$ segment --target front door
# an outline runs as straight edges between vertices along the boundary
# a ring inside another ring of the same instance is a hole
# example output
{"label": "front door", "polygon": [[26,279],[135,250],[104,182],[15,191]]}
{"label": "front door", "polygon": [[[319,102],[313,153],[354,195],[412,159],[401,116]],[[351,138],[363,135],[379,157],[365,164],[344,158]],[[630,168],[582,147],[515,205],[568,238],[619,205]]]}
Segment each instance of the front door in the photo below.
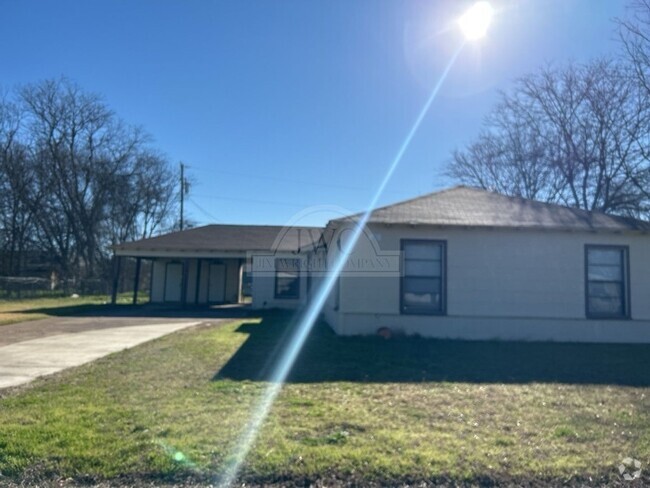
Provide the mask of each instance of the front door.
{"label": "front door", "polygon": [[224,264],[210,264],[209,269],[208,296],[208,303],[221,303],[225,302],[226,268]]}

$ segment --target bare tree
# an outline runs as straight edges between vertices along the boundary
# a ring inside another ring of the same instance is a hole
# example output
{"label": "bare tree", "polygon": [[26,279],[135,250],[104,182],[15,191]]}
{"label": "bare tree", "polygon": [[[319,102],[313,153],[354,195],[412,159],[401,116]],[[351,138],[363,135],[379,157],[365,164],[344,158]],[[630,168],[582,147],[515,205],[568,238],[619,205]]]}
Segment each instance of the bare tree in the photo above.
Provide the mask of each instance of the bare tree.
{"label": "bare tree", "polygon": [[[65,81],[48,81],[25,87],[21,90],[21,99],[25,107],[40,170],[40,174],[55,199],[55,211],[68,222],[73,235],[76,255],[83,264],[83,275],[94,276],[94,266],[99,254],[98,237],[100,226],[105,217],[106,207],[110,192],[116,188],[110,183],[121,172],[130,172],[135,150],[144,142],[141,131],[125,127],[102,102],[97,95],[85,93],[72,83]],[[54,214],[47,218],[57,218]]]}
{"label": "bare tree", "polygon": [[177,174],[171,170],[167,161],[161,156],[149,151],[144,151],[137,156],[136,163],[132,173],[120,175],[113,181],[120,186],[114,190],[110,206],[110,214],[107,220],[107,247],[129,240],[151,237],[154,233],[173,228],[175,209],[177,205]]}
{"label": "bare tree", "polygon": [[[125,240],[146,237],[172,226],[177,203],[174,173],[166,159],[150,147],[147,135],[139,128],[125,124],[112,112],[98,95],[86,92],[70,81],[63,79],[46,81],[26,86],[15,92],[13,98],[6,96],[0,100],[0,244],[5,254],[20,253],[28,243],[32,248],[44,251],[55,258],[61,277],[79,279],[100,277],[112,245]],[[20,268],[13,264],[8,272],[19,274]]]}
{"label": "bare tree", "polygon": [[34,175],[27,148],[19,142],[19,133],[21,126],[21,114],[19,108],[4,96],[0,101],[0,237],[1,247],[5,252],[5,270],[11,274],[20,274],[24,250],[32,229],[33,212],[28,202],[28,195],[32,195],[34,188]]}
{"label": "bare tree", "polygon": [[[630,64],[637,81],[646,94],[650,95],[650,0],[634,0],[628,3],[628,16],[623,19],[617,19],[620,37],[626,57]],[[631,171],[631,177],[638,188],[644,195],[646,200],[650,200],[650,167],[644,171],[638,172]],[[638,142],[645,159],[650,159],[650,142],[647,136]]]}
{"label": "bare tree", "polygon": [[637,78],[640,83],[647,92],[650,92],[650,0],[631,0],[628,5],[628,11],[629,15],[625,18],[616,20],[619,28],[619,35],[623,45],[625,53],[633,68]]}
{"label": "bare tree", "polygon": [[650,124],[650,110],[647,93],[641,90],[627,68],[602,59],[585,64],[570,64],[562,69],[546,68],[518,80],[510,93],[501,93],[501,100],[486,120],[484,131],[477,141],[464,150],[456,151],[447,170],[448,175],[464,183],[492,189],[502,193],[558,203],[585,209],[632,215],[638,215],[646,210],[648,199],[635,182],[648,172],[640,141],[646,140]]}

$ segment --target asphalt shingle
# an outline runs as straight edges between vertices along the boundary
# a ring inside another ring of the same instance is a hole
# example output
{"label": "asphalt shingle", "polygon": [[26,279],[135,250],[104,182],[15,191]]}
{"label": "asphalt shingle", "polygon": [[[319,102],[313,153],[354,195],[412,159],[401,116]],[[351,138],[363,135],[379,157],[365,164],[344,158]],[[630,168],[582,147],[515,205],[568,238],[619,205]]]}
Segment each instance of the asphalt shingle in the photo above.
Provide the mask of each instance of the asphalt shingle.
{"label": "asphalt shingle", "polygon": [[[369,223],[448,226],[547,229],[583,231],[610,231],[614,232],[629,231],[650,232],[650,222],[607,214],[600,212],[593,212],[516,197],[510,197],[482,189],[462,186],[452,188],[432,193],[374,210],[369,219]],[[351,219],[359,218],[360,213],[346,218]]]}
{"label": "asphalt shingle", "polygon": [[323,230],[315,227],[293,227],[250,225],[220,225],[214,224],[171,233],[147,239],[124,243],[114,248],[120,253],[131,251],[296,251],[302,248],[307,248],[320,239]]}

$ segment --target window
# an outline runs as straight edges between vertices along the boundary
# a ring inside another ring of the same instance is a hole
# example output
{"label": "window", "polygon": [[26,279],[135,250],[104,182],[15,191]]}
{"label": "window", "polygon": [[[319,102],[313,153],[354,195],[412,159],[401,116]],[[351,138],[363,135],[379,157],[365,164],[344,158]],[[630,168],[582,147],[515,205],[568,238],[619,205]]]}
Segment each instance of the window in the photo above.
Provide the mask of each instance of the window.
{"label": "window", "polygon": [[284,258],[277,258],[275,261],[275,298],[282,299],[297,299],[300,295],[300,259]]}
{"label": "window", "polygon": [[403,261],[401,285],[401,313],[420,314],[444,314],[446,306],[446,243],[442,241],[416,240],[402,240],[402,253]]}
{"label": "window", "polygon": [[587,245],[586,250],[586,313],[588,318],[625,318],[629,316],[628,284],[628,247],[614,246],[603,246]]}

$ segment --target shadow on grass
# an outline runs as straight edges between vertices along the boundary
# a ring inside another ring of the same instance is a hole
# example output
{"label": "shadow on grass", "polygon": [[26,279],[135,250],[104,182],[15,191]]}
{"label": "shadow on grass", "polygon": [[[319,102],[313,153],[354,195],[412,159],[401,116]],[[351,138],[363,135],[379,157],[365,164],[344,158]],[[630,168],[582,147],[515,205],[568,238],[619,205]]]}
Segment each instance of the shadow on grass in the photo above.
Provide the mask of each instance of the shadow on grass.
{"label": "shadow on grass", "polygon": [[182,307],[177,304],[140,304],[136,305],[128,304],[100,304],[87,303],[78,305],[42,307],[16,311],[23,314],[43,314],[56,317],[78,316],[83,317],[141,317],[164,318],[241,318],[250,316],[250,307],[244,304],[229,306],[192,306]]}
{"label": "shadow on grass", "polygon": [[[311,333],[292,370],[288,381],[308,383],[334,381],[367,382],[411,382],[434,381],[482,383],[526,383],[605,384],[635,386],[650,386],[650,345],[597,344],[435,340],[416,337],[401,337],[388,340],[378,337],[337,337],[326,324],[318,323]],[[283,313],[267,313],[260,323],[243,323],[236,332],[250,334],[246,341],[215,376],[214,379],[253,380],[267,380],[273,366],[281,355],[295,325],[291,323],[291,316]]]}

